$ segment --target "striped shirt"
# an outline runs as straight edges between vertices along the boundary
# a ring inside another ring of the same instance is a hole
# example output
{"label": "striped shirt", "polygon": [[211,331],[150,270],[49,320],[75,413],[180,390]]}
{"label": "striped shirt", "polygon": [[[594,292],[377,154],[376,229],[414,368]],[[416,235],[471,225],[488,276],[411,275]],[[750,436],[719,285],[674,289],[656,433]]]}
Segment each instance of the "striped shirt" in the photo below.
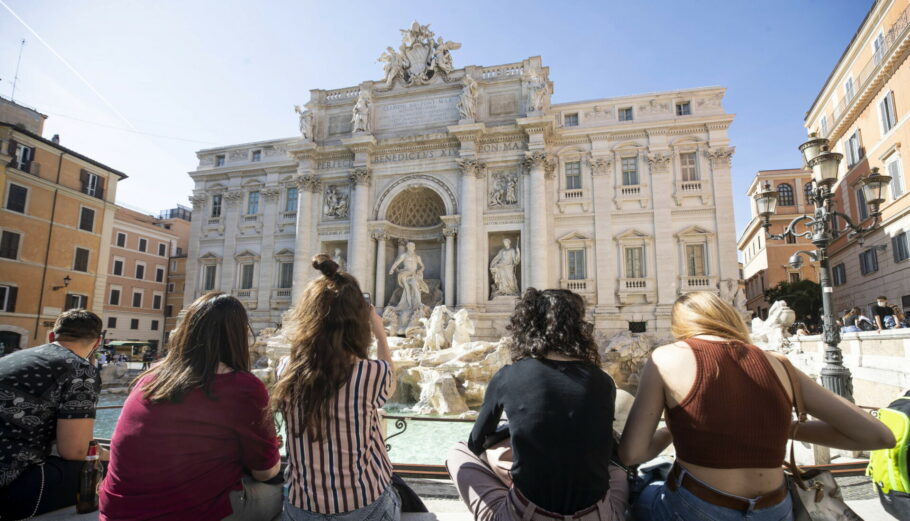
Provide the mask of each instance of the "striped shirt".
{"label": "striped shirt", "polygon": [[381,360],[361,360],[354,365],[350,379],[329,402],[329,416],[321,441],[312,441],[305,431],[301,420],[306,412],[301,409],[291,412],[287,420],[287,451],[289,463],[286,473],[290,502],[298,508],[327,515],[348,512],[364,507],[376,501],[391,483],[392,469],[379,426],[380,416],[378,410],[387,400],[392,381],[390,364]]}

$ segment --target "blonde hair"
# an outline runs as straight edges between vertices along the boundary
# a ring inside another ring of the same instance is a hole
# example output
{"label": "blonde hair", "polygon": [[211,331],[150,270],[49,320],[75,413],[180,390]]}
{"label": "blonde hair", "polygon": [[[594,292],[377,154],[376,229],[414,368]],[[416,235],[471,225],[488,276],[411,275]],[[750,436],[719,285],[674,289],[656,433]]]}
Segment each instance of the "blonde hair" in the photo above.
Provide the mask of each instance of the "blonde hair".
{"label": "blonde hair", "polygon": [[671,314],[671,333],[678,341],[701,335],[717,336],[722,338],[741,341],[748,344],[752,343],[749,331],[741,315],[730,305],[711,292],[700,291],[686,294],[678,298],[673,306]]}

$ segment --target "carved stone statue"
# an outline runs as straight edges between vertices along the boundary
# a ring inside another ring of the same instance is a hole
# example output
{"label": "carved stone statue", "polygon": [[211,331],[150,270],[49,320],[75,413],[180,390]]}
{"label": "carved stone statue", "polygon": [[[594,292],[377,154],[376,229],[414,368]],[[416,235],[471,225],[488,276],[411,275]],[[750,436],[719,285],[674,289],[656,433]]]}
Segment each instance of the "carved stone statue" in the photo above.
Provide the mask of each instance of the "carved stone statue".
{"label": "carved stone statue", "polygon": [[528,78],[528,97],[527,112],[536,112],[545,110],[548,94],[548,87],[546,81],[540,71],[536,69],[532,69],[529,73]]}
{"label": "carved stone statue", "polygon": [[371,102],[369,91],[361,90],[352,112],[352,132],[370,132],[369,113]]}
{"label": "carved stone statue", "polygon": [[407,242],[406,251],[400,254],[390,269],[389,275],[397,274],[397,283],[402,289],[401,299],[395,308],[401,310],[418,310],[422,308],[421,295],[430,291],[423,277],[424,267],[421,257],[415,253],[416,245],[412,242]]}
{"label": "carved stone statue", "polygon": [[773,303],[768,312],[768,317],[764,321],[757,317],[752,320],[752,325],[751,339],[754,344],[771,349],[779,350],[786,346],[786,331],[793,323],[795,319],[795,312],[782,300],[778,300]]}
{"label": "carved stone statue", "polygon": [[346,271],[346,261],[342,254],[341,248],[335,248],[333,254],[332,259],[335,263],[339,265],[339,271]]}
{"label": "carved stone statue", "polygon": [[512,206],[518,204],[517,187],[517,176],[513,175],[500,175],[494,176],[494,186],[490,194],[489,207]]}
{"label": "carved stone statue", "polygon": [[492,260],[489,268],[491,273],[492,283],[492,291],[491,298],[499,296],[514,296],[520,294],[515,270],[520,262],[520,252],[519,248],[512,248],[510,239],[506,238],[503,241],[503,247]]}
{"label": "carved stone statue", "polygon": [[392,88],[396,80],[400,79],[405,86],[409,86],[426,84],[436,76],[446,76],[454,70],[451,51],[461,48],[461,43],[446,41],[441,37],[436,38],[434,33],[429,29],[429,25],[422,25],[414,21],[409,29],[402,29],[402,42],[397,52],[389,46],[377,60],[384,63],[385,83],[386,90]]}
{"label": "carved stone statue", "polygon": [[471,341],[471,337],[475,332],[474,322],[470,318],[467,309],[462,309],[454,314],[453,319],[449,322],[448,331],[452,347],[458,347]]}
{"label": "carved stone statue", "polygon": [[469,76],[465,76],[463,90],[458,105],[461,120],[476,120],[476,112],[478,92],[478,86],[476,80]]}
{"label": "carved stone statue", "polygon": [[428,319],[420,319],[425,325],[426,330],[423,347],[426,350],[441,350],[450,347],[450,339],[446,336],[447,326],[450,321],[450,314],[445,305],[441,305],[435,307]]}
{"label": "carved stone statue", "polygon": [[299,117],[299,129],[304,141],[309,142],[313,142],[315,139],[315,121],[313,113],[308,110],[303,110],[299,105],[295,105],[295,111]]}
{"label": "carved stone statue", "polygon": [[326,189],[325,196],[325,203],[324,214],[329,217],[344,218],[348,216],[348,194],[338,191],[335,185],[331,185]]}

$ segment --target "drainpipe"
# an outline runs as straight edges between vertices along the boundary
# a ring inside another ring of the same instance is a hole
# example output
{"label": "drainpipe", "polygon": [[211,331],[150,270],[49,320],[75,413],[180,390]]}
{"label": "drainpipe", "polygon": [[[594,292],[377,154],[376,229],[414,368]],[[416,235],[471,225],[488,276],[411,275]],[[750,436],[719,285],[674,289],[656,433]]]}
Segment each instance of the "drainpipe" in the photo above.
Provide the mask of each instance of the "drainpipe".
{"label": "drainpipe", "polygon": [[57,187],[54,190],[47,243],[43,265],[43,269],[39,294],[38,308],[36,314],[35,329],[33,339],[37,341],[43,306],[43,300],[46,283],[46,277],[48,269],[48,262],[52,239],[52,235],[56,210],[56,205],[62,167],[62,159],[66,152],[61,152],[58,161],[56,177],[55,183]]}

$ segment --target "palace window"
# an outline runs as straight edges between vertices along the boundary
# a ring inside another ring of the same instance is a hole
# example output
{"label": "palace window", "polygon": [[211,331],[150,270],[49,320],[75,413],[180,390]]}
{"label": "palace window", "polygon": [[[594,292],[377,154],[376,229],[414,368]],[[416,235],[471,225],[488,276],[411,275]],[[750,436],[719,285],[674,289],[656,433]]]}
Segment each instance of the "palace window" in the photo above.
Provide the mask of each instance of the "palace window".
{"label": "palace window", "polygon": [[224,166],[225,162],[225,155],[221,154],[215,156],[215,167],[219,167]]}
{"label": "palace window", "polygon": [[125,247],[127,237],[125,233],[119,232],[117,233],[116,242],[116,246],[119,247]]}
{"label": "palace window", "polygon": [[18,288],[16,286],[0,285],[0,311],[15,312],[15,308]]}
{"label": "palace window", "polygon": [[860,131],[857,129],[849,138],[845,145],[845,149],[847,157],[847,168],[849,169],[861,160],[864,156],[864,151],[861,146],[860,135]]}
{"label": "palace window", "polygon": [[569,127],[574,127],[579,125],[579,120],[578,113],[573,113],[569,114],[564,114],[564,126]]}
{"label": "palace window", "polygon": [[690,152],[688,153],[682,153],[679,155],[680,161],[682,181],[695,181],[699,180],[699,175],[697,167],[696,154],[695,152]]}
{"label": "palace window", "polygon": [[820,121],[820,127],[821,135],[825,137],[828,133],[828,124],[827,117],[823,115]]}
{"label": "palace window", "polygon": [[145,266],[143,264],[137,263],[135,267],[135,278],[140,280],[144,279]]}
{"label": "palace window", "polygon": [[159,328],[159,321],[157,320],[151,320],[151,324],[150,329],[153,331],[157,331]]}
{"label": "palace window", "polygon": [[901,232],[901,233],[892,238],[892,250],[895,263],[904,261],[910,258],[910,244],[908,244],[908,239],[907,232]]}
{"label": "palace window", "polygon": [[812,200],[813,192],[813,184],[811,181],[804,184],[804,192],[806,200],[806,205],[813,204]]}
{"label": "palace window", "polygon": [[215,286],[217,270],[217,266],[213,265],[204,265],[203,280],[203,290],[208,291],[214,290]]}
{"label": "palace window", "polygon": [[133,330],[138,330],[139,328],[139,319],[131,319],[130,322],[130,329]]}
{"label": "palace window", "polygon": [[687,276],[703,276],[707,275],[705,244],[690,244],[686,246]]}
{"label": "palace window", "polygon": [[859,254],[860,266],[860,270],[863,275],[866,275],[878,271],[878,267],[877,252],[874,248],[870,248]]}
{"label": "palace window", "polygon": [[81,209],[80,216],[79,229],[84,230],[82,231],[92,232],[94,227],[94,218],[95,214],[94,210],[90,208],[82,207]]}
{"label": "palace window", "polygon": [[18,233],[4,230],[0,235],[0,257],[15,260],[18,258],[18,251],[21,235]]}
{"label": "palace window", "polygon": [[644,255],[644,247],[626,247],[624,252],[625,268],[625,278],[643,278],[646,276]]}
{"label": "palace window", "polygon": [[162,296],[157,294],[153,296],[153,309],[159,310],[162,306]]}
{"label": "palace window", "polygon": [[251,152],[251,162],[259,162],[261,159],[261,151],[260,149],[256,149]]}
{"label": "palace window", "polygon": [[622,173],[622,184],[626,186],[635,186],[640,184],[639,181],[638,162],[637,157],[627,157],[621,159]]}
{"label": "palace window", "polygon": [[103,198],[103,181],[98,175],[82,169],[80,175],[81,191],[86,194],[94,197]]}
{"label": "palace window", "polygon": [[109,304],[113,306],[119,306],[120,302],[121,290],[119,289],[111,289],[109,300]]}
{"label": "palace window", "polygon": [[240,281],[240,289],[252,289],[253,287],[254,264],[241,264]]}
{"label": "palace window", "polygon": [[74,271],[87,272],[88,270],[89,254],[89,249],[80,248],[76,248],[74,258],[73,269]]}
{"label": "palace window", "polygon": [[581,161],[565,162],[565,182],[567,190],[581,189]]}
{"label": "palace window", "polygon": [[800,275],[800,273],[796,272],[790,272],[792,273],[788,273],[789,282],[792,283],[796,283],[800,281],[801,280]]}
{"label": "palace window", "polygon": [[587,278],[586,271],[585,249],[572,249],[567,251],[567,274],[569,280],[583,280]]}
{"label": "palace window", "polygon": [[[34,159],[35,153],[35,148],[20,144],[16,144],[14,163],[15,167],[21,171],[31,173],[31,164]],[[10,140],[10,147],[14,143]]]}
{"label": "palace window", "polygon": [[123,273],[124,261],[120,259],[115,259],[113,263],[113,274],[118,276],[122,276]]}
{"label": "palace window", "polygon": [[158,282],[164,282],[164,277],[165,271],[162,267],[158,267],[156,268],[156,272],[155,281]]}
{"label": "palace window", "polygon": [[868,209],[862,189],[858,187],[855,191],[857,211],[858,220],[862,221],[868,218],[869,214]]}
{"label": "palace window", "polygon": [[298,207],[298,199],[299,195],[298,188],[294,187],[287,188],[286,197],[285,212],[296,212]]}
{"label": "palace window", "polygon": [[167,245],[163,243],[159,243],[158,246],[158,255],[164,257],[162,256],[166,256],[167,250]]}
{"label": "palace window", "polygon": [[173,305],[167,305],[165,309],[165,318],[169,318],[173,316]]}
{"label": "palace window", "polygon": [[6,205],[6,209],[9,210],[20,213],[25,213],[26,202],[28,190],[26,187],[10,183],[8,189]]}
{"label": "palace window", "polygon": [[141,252],[146,252],[147,250],[147,246],[148,242],[147,239],[141,238],[140,238],[138,242],[138,250]]}
{"label": "palace window", "polygon": [[844,284],[847,282],[845,264],[843,263],[839,263],[833,267],[832,272],[833,286],[839,286]]}
{"label": "palace window", "polygon": [[887,159],[885,164],[887,173],[892,179],[890,186],[892,199],[896,199],[903,195],[904,189],[902,175],[900,158],[898,153],[894,153]]}
{"label": "palace window", "polygon": [[846,100],[848,101],[852,100],[855,94],[854,82],[852,77],[847,79],[844,85],[845,95]]}
{"label": "palace window", "polygon": [[87,304],[87,296],[83,295],[75,294],[67,294],[65,301],[65,310],[76,309],[82,309],[86,308]]}
{"label": "palace window", "polygon": [[625,107],[618,110],[618,114],[619,121],[633,121],[633,107]]}
{"label": "palace window", "polygon": [[279,273],[278,288],[291,288],[293,283],[293,262],[283,262],[279,264]]}
{"label": "palace window", "polygon": [[882,132],[884,135],[897,125],[897,117],[895,109],[894,95],[893,91],[889,91],[879,103],[879,111],[881,120]]}
{"label": "palace window", "polygon": [[255,215],[259,213],[259,203],[260,191],[253,191],[249,192],[248,196],[247,215]]}
{"label": "palace window", "polygon": [[218,218],[221,216],[222,204],[222,195],[212,195],[211,218]]}
{"label": "palace window", "polygon": [[117,326],[117,318],[115,317],[108,317],[107,322],[107,328],[110,329],[115,329]]}
{"label": "palace window", "polygon": [[142,301],[143,293],[140,291],[134,291],[132,297],[132,307],[136,308],[140,308],[142,305]]}
{"label": "palace window", "polygon": [[792,186],[786,183],[782,183],[777,186],[778,196],[778,206],[793,206],[794,204],[793,190]]}
{"label": "palace window", "polygon": [[687,102],[676,103],[676,115],[679,116],[691,115],[691,106],[690,102],[686,101]]}
{"label": "palace window", "polygon": [[877,36],[873,42],[874,61],[877,66],[880,63],[884,56],[885,49],[884,40],[884,35],[881,31]]}

